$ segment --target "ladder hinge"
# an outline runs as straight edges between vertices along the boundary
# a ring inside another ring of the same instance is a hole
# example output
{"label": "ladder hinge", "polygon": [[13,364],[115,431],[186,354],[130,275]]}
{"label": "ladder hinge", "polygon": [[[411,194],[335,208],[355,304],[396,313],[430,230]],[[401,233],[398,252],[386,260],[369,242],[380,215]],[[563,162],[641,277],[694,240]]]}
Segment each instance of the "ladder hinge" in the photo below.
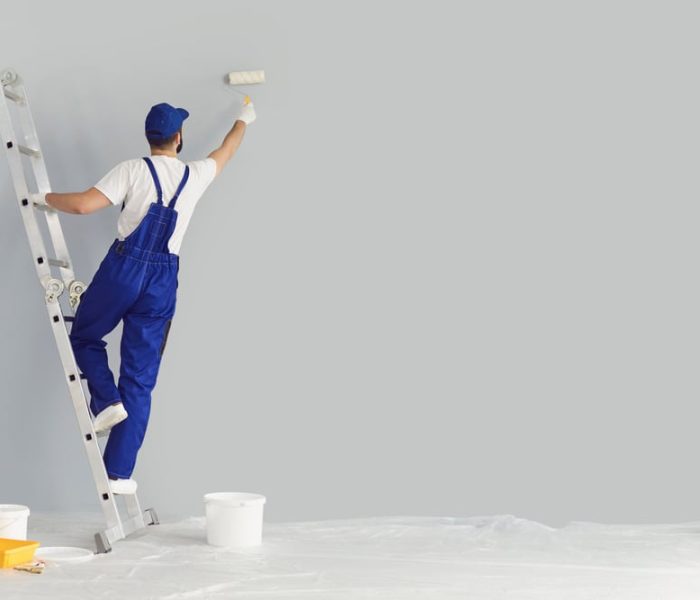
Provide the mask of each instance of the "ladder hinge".
{"label": "ladder hinge", "polygon": [[45,288],[45,298],[47,303],[55,303],[63,292],[65,288],[64,284],[61,280],[54,278],[50,278],[46,281]]}
{"label": "ladder hinge", "polygon": [[79,303],[82,295],[86,289],[87,285],[80,281],[72,281],[69,286],[69,303],[71,307],[75,312]]}

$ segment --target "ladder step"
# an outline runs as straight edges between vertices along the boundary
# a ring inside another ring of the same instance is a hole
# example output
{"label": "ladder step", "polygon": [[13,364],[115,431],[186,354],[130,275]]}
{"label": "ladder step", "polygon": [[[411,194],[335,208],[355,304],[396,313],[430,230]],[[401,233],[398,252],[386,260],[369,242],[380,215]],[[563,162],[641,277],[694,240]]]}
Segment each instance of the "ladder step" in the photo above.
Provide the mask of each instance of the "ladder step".
{"label": "ladder step", "polygon": [[51,266],[54,266],[64,268],[69,268],[69,263],[66,261],[61,260],[53,258],[49,258],[48,261]]}
{"label": "ladder step", "polygon": [[21,145],[18,145],[18,150],[23,154],[34,157],[39,158],[41,157],[41,153],[38,150]]}
{"label": "ladder step", "polygon": [[74,316],[64,316],[63,318],[65,322],[74,322],[75,318]]}
{"label": "ladder step", "polygon": [[4,89],[4,94],[6,98],[19,104],[23,104],[25,101],[23,97],[22,96],[11,91],[6,89]]}

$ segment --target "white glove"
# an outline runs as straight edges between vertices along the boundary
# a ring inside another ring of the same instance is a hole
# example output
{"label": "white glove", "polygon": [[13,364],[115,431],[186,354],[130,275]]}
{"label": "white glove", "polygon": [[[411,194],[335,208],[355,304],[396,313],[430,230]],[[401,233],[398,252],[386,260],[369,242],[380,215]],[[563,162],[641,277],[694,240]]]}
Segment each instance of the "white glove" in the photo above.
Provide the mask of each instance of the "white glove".
{"label": "white glove", "polygon": [[237,120],[243,121],[247,126],[251,123],[256,120],[256,115],[253,103],[251,101],[243,105],[240,115]]}
{"label": "white glove", "polygon": [[49,206],[46,201],[46,196],[45,194],[37,193],[32,193],[28,195],[31,202],[38,205]]}

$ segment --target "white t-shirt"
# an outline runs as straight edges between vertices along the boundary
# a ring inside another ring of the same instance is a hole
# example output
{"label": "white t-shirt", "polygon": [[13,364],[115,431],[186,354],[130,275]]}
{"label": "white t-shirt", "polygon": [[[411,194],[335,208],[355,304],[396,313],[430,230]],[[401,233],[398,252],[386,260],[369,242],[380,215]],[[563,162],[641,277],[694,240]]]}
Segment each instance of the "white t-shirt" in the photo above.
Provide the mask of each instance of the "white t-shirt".
{"label": "white t-shirt", "polygon": [[[151,203],[157,202],[157,192],[151,174],[145,161],[141,158],[120,162],[94,186],[101,192],[115,205],[125,202],[124,208],[120,215],[118,223],[118,239],[122,240],[135,230],[147,212]],[[178,216],[174,231],[169,241],[168,248],[171,253],[178,254],[182,241],[195,207],[204,192],[216,175],[216,163],[214,159],[209,158],[186,163],[190,169],[189,177],[175,205]],[[157,155],[150,157],[157,173],[163,193],[163,204],[167,206],[175,193],[184,174],[185,164],[176,157]]]}

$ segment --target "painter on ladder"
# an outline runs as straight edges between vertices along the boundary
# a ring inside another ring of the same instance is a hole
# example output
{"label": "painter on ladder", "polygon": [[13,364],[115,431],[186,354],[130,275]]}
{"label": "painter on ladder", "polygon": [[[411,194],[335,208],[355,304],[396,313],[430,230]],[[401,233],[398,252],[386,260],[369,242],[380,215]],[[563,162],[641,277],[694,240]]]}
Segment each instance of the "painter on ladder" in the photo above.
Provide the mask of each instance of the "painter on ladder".
{"label": "painter on ladder", "polygon": [[[112,205],[123,204],[117,227],[118,233],[82,298],[76,313],[70,336],[77,363],[87,380],[96,432],[110,430],[104,453],[104,460],[112,492],[116,494],[134,494],[138,485],[131,477],[149,420],[151,399],[176,302],[180,245],[195,207],[206,189],[238,149],[247,127],[257,117],[252,102],[247,101],[221,145],[202,160],[185,163],[177,158],[182,148],[182,125],[189,114],[186,110],[163,103],[153,106],[146,117],[145,132],[151,156],[121,162],[93,187],[85,192],[32,195],[33,201],[67,213],[87,214]],[[117,385],[109,367],[104,337],[123,321],[120,374]]]}

